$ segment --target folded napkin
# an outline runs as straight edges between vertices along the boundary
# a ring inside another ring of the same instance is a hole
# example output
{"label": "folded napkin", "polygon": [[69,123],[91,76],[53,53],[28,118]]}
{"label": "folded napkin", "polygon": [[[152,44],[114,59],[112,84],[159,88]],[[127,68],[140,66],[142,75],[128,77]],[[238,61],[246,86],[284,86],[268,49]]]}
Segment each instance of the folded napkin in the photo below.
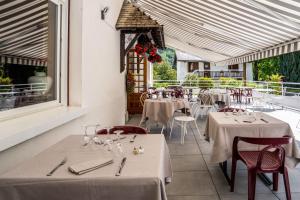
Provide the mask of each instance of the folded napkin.
{"label": "folded napkin", "polygon": [[113,159],[109,158],[104,158],[100,159],[92,160],[76,164],[73,165],[68,168],[70,172],[75,173],[73,174],[79,175],[95,170],[113,163]]}

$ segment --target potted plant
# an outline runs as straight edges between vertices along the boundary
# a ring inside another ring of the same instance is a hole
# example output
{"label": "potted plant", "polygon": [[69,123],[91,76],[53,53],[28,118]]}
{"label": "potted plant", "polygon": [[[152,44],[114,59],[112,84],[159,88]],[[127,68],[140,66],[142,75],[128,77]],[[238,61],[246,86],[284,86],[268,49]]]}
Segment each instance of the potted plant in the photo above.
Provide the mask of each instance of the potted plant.
{"label": "potted plant", "polygon": [[135,83],[134,76],[131,72],[128,72],[127,74],[126,85],[127,93],[130,94],[134,92]]}

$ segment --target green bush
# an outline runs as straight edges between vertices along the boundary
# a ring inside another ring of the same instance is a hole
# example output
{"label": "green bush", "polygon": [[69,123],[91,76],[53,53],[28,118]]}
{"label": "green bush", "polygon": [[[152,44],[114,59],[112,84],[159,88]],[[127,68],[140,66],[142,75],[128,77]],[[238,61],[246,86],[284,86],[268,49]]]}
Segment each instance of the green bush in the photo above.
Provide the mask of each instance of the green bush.
{"label": "green bush", "polygon": [[220,87],[227,88],[237,87],[242,85],[243,84],[242,81],[232,78],[222,77],[220,79]]}
{"label": "green bush", "polygon": [[200,77],[196,74],[187,74],[183,83],[183,86],[193,86],[203,88],[213,88],[214,85],[213,80],[212,78],[204,77]]}

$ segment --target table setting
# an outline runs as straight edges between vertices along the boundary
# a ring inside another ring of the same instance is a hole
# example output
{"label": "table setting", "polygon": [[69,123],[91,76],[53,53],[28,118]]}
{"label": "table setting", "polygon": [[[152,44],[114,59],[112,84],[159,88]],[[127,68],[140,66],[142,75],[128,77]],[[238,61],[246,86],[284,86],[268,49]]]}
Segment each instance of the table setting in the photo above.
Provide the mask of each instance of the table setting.
{"label": "table setting", "polygon": [[137,199],[162,200],[167,199],[165,191],[165,184],[172,176],[172,172],[169,152],[163,135],[155,135],[145,134],[141,135],[133,134],[128,134],[124,135],[120,132],[116,134],[98,135],[91,134],[77,135],[71,135],[37,155],[31,159],[23,162],[15,168],[8,171],[0,176],[0,199],[19,199],[20,195],[24,200],[45,199],[53,200],[68,199],[77,200],[88,199],[110,199],[114,200],[123,199]]}
{"label": "table setting", "polygon": [[[232,150],[232,146],[233,140],[235,136],[252,137],[282,137],[286,135],[295,138],[289,124],[262,112],[242,112],[240,109],[239,111],[227,112],[211,112],[208,117],[205,134],[206,138],[213,141],[213,146],[212,153],[210,158],[212,162],[216,163],[220,163],[225,161],[231,158]],[[300,159],[300,151],[295,139],[294,139],[292,143],[286,146],[287,162],[288,166],[295,167],[299,163]],[[246,150],[253,149],[253,147],[245,144],[241,146]],[[254,147],[260,149],[263,147]]]}

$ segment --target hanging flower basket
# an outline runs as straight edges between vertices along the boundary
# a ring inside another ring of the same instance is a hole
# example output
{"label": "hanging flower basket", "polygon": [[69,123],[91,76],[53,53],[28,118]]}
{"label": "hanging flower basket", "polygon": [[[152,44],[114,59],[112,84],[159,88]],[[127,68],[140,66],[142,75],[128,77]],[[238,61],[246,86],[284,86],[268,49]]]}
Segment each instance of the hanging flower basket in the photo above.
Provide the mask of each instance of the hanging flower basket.
{"label": "hanging flower basket", "polygon": [[147,58],[149,62],[154,63],[158,63],[162,61],[162,60],[161,56],[157,53],[157,47],[151,43],[151,42],[147,36],[143,34],[138,38],[138,42],[135,46],[135,52],[139,55],[143,56]]}

